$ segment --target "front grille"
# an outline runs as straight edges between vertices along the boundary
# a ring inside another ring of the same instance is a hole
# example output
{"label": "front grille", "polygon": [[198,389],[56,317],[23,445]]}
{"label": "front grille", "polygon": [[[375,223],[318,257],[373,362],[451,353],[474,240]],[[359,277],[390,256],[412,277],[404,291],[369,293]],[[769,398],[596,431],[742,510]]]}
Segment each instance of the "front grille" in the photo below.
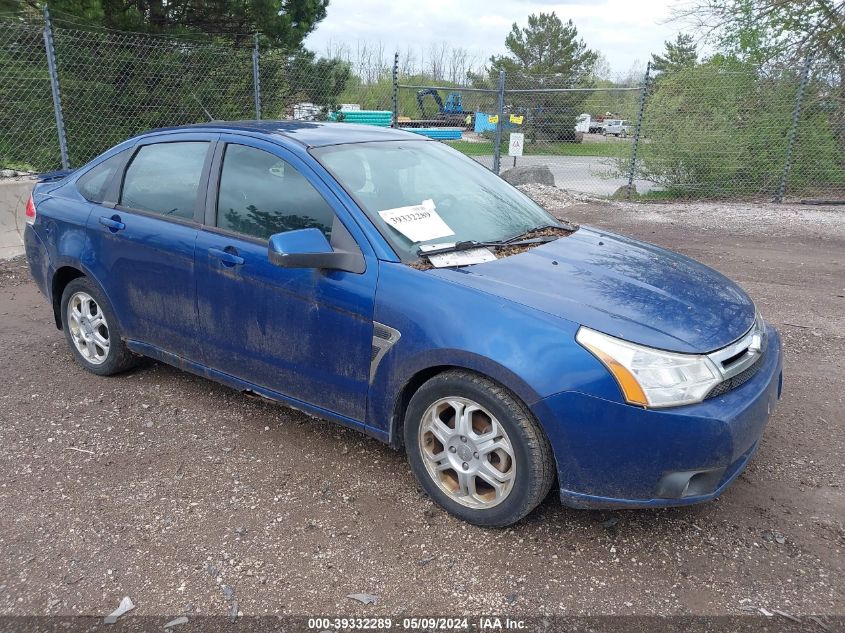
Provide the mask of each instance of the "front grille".
{"label": "front grille", "polygon": [[761,355],[752,365],[736,375],[715,386],[707,395],[705,399],[707,399],[723,395],[743,385],[754,376],[763,364],[764,355]]}

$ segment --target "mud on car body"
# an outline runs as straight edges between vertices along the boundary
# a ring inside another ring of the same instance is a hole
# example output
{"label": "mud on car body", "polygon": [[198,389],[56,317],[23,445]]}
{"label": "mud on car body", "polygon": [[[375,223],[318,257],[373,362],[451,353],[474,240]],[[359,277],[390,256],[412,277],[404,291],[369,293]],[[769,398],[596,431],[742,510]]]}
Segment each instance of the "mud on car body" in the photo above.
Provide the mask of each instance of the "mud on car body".
{"label": "mud on car body", "polygon": [[36,186],[27,211],[26,248],[32,274],[48,300],[77,362],[102,376],[130,369],[141,355],[169,363],[240,390],[253,392],[364,432],[405,451],[418,482],[433,499],[455,515],[478,525],[503,526],[522,519],[556,486],[563,504],[582,508],[680,505],[714,499],[738,476],[755,451],[782,386],[781,341],[742,289],[719,273],[678,254],[616,234],[561,223],[500,178],[450,148],[411,133],[349,124],[237,121],[159,130],[125,141],[76,171],[51,175]]}

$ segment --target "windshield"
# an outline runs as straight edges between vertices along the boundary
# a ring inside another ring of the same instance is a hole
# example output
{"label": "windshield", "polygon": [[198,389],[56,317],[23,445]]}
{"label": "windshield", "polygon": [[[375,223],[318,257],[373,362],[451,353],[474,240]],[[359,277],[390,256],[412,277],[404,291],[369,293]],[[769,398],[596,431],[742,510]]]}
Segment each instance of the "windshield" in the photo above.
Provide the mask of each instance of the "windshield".
{"label": "windshield", "polygon": [[542,226],[559,225],[555,219],[525,195],[473,160],[439,142],[413,140],[339,145],[313,149],[312,153],[356,200],[403,261],[417,260],[420,245],[471,241],[488,242],[504,240]]}

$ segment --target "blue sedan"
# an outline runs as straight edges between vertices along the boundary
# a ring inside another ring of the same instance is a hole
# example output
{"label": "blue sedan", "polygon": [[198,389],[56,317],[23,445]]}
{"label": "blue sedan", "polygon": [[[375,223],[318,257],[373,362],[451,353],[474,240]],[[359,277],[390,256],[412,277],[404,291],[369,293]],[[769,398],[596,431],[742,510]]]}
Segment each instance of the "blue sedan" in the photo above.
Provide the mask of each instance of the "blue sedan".
{"label": "blue sedan", "polygon": [[781,340],[740,287],[715,271],[678,254],[619,235],[560,222],[491,172],[441,143],[396,130],[346,124],[278,122],[209,123],[156,131],[125,141],[77,170],[42,177],[27,206],[26,250],[32,274],[50,303],[76,362],[97,375],[127,371],[144,355],[247,392],[258,394],[361,431],[404,450],[418,483],[440,505],[463,520],[483,526],[506,526],[523,518],[556,486],[563,504],[578,508],[649,507],[697,503],[715,498],[740,474],[755,451],[782,387]]}

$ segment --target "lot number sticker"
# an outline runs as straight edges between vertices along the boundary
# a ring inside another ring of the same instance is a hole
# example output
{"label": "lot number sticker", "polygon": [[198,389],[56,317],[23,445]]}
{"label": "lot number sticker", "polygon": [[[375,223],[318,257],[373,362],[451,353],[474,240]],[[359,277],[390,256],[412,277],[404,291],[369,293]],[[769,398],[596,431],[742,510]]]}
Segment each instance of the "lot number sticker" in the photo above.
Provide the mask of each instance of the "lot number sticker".
{"label": "lot number sticker", "polygon": [[379,215],[386,223],[413,242],[420,242],[454,235],[454,233],[436,211],[434,201],[427,198],[421,204],[379,211]]}
{"label": "lot number sticker", "polygon": [[509,139],[509,145],[508,156],[523,156],[524,137],[524,133],[511,133]]}

